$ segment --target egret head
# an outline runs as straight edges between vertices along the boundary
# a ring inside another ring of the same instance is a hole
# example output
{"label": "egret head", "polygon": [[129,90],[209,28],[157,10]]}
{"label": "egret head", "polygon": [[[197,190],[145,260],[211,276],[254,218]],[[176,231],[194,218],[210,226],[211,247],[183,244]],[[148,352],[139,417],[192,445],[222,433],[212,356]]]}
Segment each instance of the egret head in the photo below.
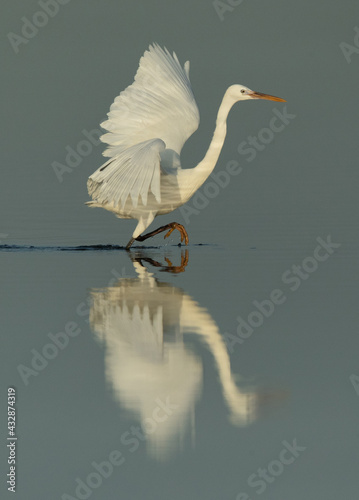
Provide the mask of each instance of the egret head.
{"label": "egret head", "polygon": [[235,102],[244,100],[253,99],[263,99],[275,101],[286,102],[284,99],[267,94],[262,93],[254,91],[242,85],[236,84],[229,87],[227,91],[230,96]]}

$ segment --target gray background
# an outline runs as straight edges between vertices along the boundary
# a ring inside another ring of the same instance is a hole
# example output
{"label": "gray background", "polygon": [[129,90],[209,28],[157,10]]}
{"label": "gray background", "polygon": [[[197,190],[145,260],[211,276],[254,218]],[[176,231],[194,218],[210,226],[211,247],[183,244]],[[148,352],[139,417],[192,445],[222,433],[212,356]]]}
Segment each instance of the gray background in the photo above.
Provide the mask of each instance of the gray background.
{"label": "gray background", "polygon": [[[9,31],[20,35],[24,16],[29,20],[40,9],[38,2],[22,0],[7,6],[2,15],[2,119],[1,244],[49,246],[60,245],[123,244],[128,241],[136,222],[119,220],[105,211],[87,209],[86,179],[103,161],[99,145],[59,182],[51,163],[65,161],[67,145],[75,149],[84,137],[81,130],[97,130],[115,96],[132,82],[142,52],[154,41],[176,52],[181,62],[191,60],[191,81],[201,116],[200,128],[184,147],[182,157],[184,167],[196,166],[209,144],[219,103],[227,86],[236,83],[286,98],[288,112],[296,116],[251,162],[237,152],[238,145],[250,135],[257,136],[283,104],[262,101],[239,103],[228,118],[228,135],[215,172],[224,169],[228,161],[237,160],[244,170],[186,225],[190,238],[190,263],[185,273],[175,276],[161,273],[161,280],[175,284],[206,308],[222,332],[236,332],[238,314],[246,318],[253,309],[253,300],[264,300],[274,288],[283,288],[282,273],[312,254],[318,237],[330,236],[341,247],[308,278],[242,346],[236,346],[231,356],[232,370],[264,388],[285,390],[290,396],[250,426],[239,430],[228,424],[211,356],[201,345],[194,346],[204,365],[204,393],[196,408],[196,449],[189,447],[165,464],[148,458],[144,446],[94,492],[90,498],[161,498],[235,499],[238,492],[247,491],[251,499],[259,496],[247,484],[248,476],[278,457],[282,441],[295,439],[308,449],[272,483],[261,497],[271,499],[357,498],[357,426],[359,398],[348,377],[359,372],[357,331],[358,171],[358,52],[347,61],[340,46],[342,41],[354,46],[355,26],[359,24],[358,2],[276,0],[269,2],[247,1],[225,12],[221,20],[211,2],[202,0],[175,2],[70,1],[15,54],[7,37]],[[102,351],[84,319],[76,316],[75,310],[93,287],[107,286],[113,268],[134,276],[132,265],[124,252],[53,253],[43,252],[1,252],[2,383],[18,388],[18,499],[60,498],[65,491],[74,495],[75,477],[87,477],[93,460],[104,460],[118,445],[116,439],[130,424],[106,389]],[[18,375],[17,364],[29,364],[31,350],[45,345],[48,333],[60,331],[70,319],[81,323],[82,335],[26,388]],[[169,245],[156,251],[157,259],[167,255],[178,263],[181,250]],[[184,223],[180,211],[156,220],[151,227],[175,220]],[[177,243],[179,237],[173,234],[168,244]],[[162,246],[161,236],[152,243]],[[3,396],[1,414],[6,412]],[[1,489],[6,490],[3,473]]]}

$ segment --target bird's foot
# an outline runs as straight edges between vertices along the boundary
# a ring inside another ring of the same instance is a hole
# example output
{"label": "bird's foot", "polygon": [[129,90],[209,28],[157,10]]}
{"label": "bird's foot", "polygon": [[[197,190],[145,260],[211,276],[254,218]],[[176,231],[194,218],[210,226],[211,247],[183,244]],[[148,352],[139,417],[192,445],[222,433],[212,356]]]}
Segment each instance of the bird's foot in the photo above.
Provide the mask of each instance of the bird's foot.
{"label": "bird's foot", "polygon": [[181,238],[181,242],[184,242],[186,246],[187,244],[188,246],[189,240],[188,235],[184,226],[178,223],[174,222],[167,225],[170,229],[164,237],[165,239],[169,237],[176,228],[180,233]]}
{"label": "bird's foot", "polygon": [[174,222],[170,223],[144,235],[140,235],[134,238],[134,237],[130,240],[126,247],[126,251],[130,248],[134,241],[139,241],[141,242],[160,233],[164,231],[169,230],[165,236],[166,239],[176,228],[180,233],[181,237],[181,241],[188,245],[189,240],[188,235],[184,227],[178,223]]}

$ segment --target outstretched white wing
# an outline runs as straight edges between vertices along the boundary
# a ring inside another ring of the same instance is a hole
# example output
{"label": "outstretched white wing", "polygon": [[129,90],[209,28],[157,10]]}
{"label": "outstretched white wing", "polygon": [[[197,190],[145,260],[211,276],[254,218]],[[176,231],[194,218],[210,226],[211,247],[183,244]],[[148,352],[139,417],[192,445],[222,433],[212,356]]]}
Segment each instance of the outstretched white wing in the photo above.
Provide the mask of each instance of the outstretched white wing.
{"label": "outstretched white wing", "polygon": [[165,149],[165,145],[163,141],[159,139],[152,139],[135,145],[122,150],[117,156],[108,161],[93,174],[89,177],[87,185],[89,193],[97,203],[113,205],[115,207],[124,207],[128,197],[130,196],[134,207],[137,207],[140,196],[141,197],[143,205],[147,205],[147,197],[150,189],[157,201],[161,202],[160,191],[160,152]]}
{"label": "outstretched white wing", "polygon": [[199,126],[199,111],[193,95],[189,78],[189,64],[188,60],[182,68],[175,53],[171,55],[168,51],[155,44],[149,47],[140,60],[139,66],[134,82],[117,97],[111,106],[107,121],[103,122],[100,126],[109,132],[102,136],[101,140],[111,146],[102,153],[110,157],[117,155],[123,149],[141,142],[156,138],[162,139],[168,149],[172,149],[179,154],[185,142]]}
{"label": "outstretched white wing", "polygon": [[147,205],[148,192],[152,192],[159,204],[161,200],[160,189],[160,154],[165,148],[173,150],[179,155],[184,143],[199,126],[199,112],[192,91],[189,79],[189,62],[182,68],[176,55],[171,56],[169,52],[156,44],[149,47],[141,59],[134,83],[121,92],[112,105],[107,120],[100,125],[109,132],[101,136],[101,140],[110,146],[102,153],[112,159],[99,168],[88,180],[88,192],[97,203],[111,206],[116,209],[124,207],[128,198],[131,197],[133,207],[137,207],[141,196],[143,205]]}

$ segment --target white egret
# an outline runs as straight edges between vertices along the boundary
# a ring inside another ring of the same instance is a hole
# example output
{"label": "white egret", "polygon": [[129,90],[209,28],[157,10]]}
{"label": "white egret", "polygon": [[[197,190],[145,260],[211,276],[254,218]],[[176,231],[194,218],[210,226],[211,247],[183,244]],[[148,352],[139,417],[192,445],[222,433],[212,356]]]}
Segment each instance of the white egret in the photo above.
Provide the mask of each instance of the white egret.
{"label": "white egret", "polygon": [[90,207],[101,207],[114,213],[117,217],[137,219],[138,223],[126,248],[130,248],[134,241],[142,241],[163,231],[168,230],[165,239],[176,229],[180,231],[182,243],[188,244],[188,236],[184,226],[175,222],[166,225],[146,234],[142,234],[157,215],[169,213],[187,202],[211,174],[218,160],[226,135],[226,121],[229,111],[236,102],[249,99],[266,99],[274,101],[285,101],[284,99],[253,91],[246,87],[238,84],[230,86],[226,91],[218,111],[215,130],[209,148],[202,161],[194,168],[182,169],[180,159],[181,150],[185,142],[199,126],[199,112],[192,90],[189,78],[189,61],[182,68],[175,53],[171,54],[154,43],[144,54],[140,61],[134,82],[117,96],[110,108],[107,120],[100,125],[107,131],[100,139],[109,146],[102,155],[111,158],[90,176],[87,184],[89,193],[93,200],[87,203]]}

